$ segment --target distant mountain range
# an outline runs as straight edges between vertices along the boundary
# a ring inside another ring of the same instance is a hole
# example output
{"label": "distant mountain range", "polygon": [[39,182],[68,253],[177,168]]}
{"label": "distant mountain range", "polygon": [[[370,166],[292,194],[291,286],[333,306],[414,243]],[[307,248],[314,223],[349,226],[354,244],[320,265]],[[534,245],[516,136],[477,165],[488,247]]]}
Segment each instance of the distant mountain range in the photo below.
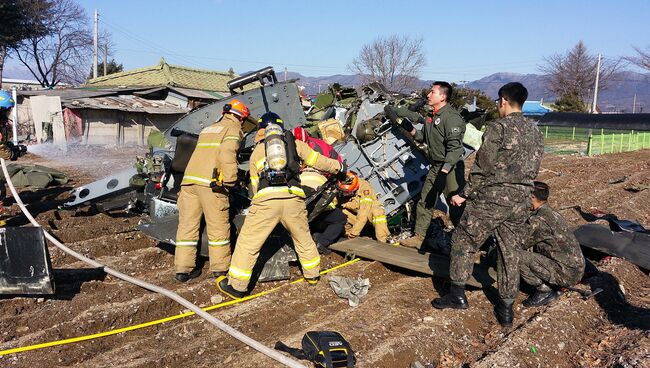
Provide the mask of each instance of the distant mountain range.
{"label": "distant mountain range", "polygon": [[[615,74],[612,78],[609,89],[599,91],[598,104],[602,111],[614,111],[631,112],[635,93],[636,93],[637,112],[642,109],[646,112],[650,112],[650,73],[640,73],[624,71]],[[523,83],[529,91],[529,100],[536,100],[553,101],[557,98],[547,89],[547,77],[543,75],[508,73],[502,72],[493,74],[471,82],[467,83],[467,87],[481,90],[491,97],[496,98],[498,89],[507,82],[517,81]],[[309,77],[293,72],[287,72],[287,79],[299,79],[298,84],[304,86],[308,94],[316,94],[321,90],[326,89],[328,85],[335,83],[347,86],[358,86],[362,83],[360,77],[356,75],[338,75],[315,77]],[[420,80],[422,88],[430,85],[434,81],[426,80]],[[284,80],[284,73],[280,72],[278,76],[279,80]]]}
{"label": "distant mountain range", "polygon": [[[634,97],[636,92],[637,113],[641,109],[645,112],[650,112],[650,73],[639,73],[628,71],[624,71],[615,74],[612,78],[609,89],[599,91],[598,105],[602,111],[632,112]],[[547,90],[547,81],[545,76],[536,74],[522,74],[502,72],[493,74],[471,82],[467,83],[467,87],[484,91],[489,97],[496,97],[498,89],[505,83],[516,81],[523,83],[529,90],[529,100],[535,100],[554,101],[557,97]],[[308,77],[295,72],[287,72],[287,79],[299,79],[298,84],[304,86],[308,94],[316,94],[321,90],[326,89],[328,85],[338,83],[345,86],[358,86],[362,83],[359,75],[344,75],[340,74],[328,76]],[[3,78],[34,79],[28,72],[20,67],[5,66]],[[428,87],[433,81],[426,80],[420,80],[420,88]],[[277,71],[277,76],[280,80],[284,80],[284,71]]]}

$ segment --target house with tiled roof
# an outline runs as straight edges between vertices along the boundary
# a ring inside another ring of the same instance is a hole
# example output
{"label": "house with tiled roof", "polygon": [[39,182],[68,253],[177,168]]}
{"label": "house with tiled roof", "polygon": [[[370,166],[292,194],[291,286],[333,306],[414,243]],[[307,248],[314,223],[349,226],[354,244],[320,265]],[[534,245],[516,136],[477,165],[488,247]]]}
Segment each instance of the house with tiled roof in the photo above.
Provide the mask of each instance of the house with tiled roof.
{"label": "house with tiled roof", "polygon": [[[35,142],[41,143],[49,139],[42,127],[64,127],[65,131],[58,134],[68,142],[76,142],[89,144],[144,145],[150,132],[154,130],[165,130],[182,116],[191,110],[216,101],[230,94],[227,82],[239,76],[232,72],[210,71],[169,64],[162,57],[158,65],[116,73],[88,80],[85,84],[80,87],[54,90],[20,91],[18,111],[23,113],[21,121],[27,125],[22,135],[33,133]],[[49,120],[52,115],[62,117],[62,125]]]}
{"label": "house with tiled roof", "polygon": [[193,89],[219,93],[226,95],[230,93],[226,83],[237,76],[233,71],[227,72],[198,69],[175,65],[168,64],[162,57],[160,62],[156,65],[116,73],[91,79],[86,82],[85,86],[90,87],[149,87],[166,86]]}

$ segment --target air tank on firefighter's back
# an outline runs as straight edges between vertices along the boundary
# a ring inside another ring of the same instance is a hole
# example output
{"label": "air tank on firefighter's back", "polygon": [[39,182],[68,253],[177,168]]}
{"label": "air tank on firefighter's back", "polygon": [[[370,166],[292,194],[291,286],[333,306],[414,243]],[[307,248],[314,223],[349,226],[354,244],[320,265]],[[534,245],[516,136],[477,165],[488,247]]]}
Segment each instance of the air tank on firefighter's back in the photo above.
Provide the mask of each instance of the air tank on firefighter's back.
{"label": "air tank on firefighter's back", "polygon": [[271,170],[277,171],[281,171],[285,169],[287,162],[287,158],[285,146],[283,139],[283,130],[278,124],[270,124],[266,127],[265,132],[266,158],[268,166]]}

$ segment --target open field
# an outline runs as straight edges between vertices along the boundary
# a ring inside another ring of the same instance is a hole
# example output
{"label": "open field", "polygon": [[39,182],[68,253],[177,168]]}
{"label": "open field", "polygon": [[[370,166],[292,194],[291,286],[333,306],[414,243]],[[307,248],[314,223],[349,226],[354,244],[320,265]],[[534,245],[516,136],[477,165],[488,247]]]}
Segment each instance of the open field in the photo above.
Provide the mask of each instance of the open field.
{"label": "open field", "polygon": [[[601,273],[586,280],[590,286],[604,288],[604,292],[584,302],[574,293],[565,294],[555,304],[537,309],[523,309],[519,303],[526,295],[522,293],[517,301],[515,325],[511,330],[501,330],[492,314],[493,291],[474,290],[467,293],[472,308],[465,311],[433,310],[429,302],[441,292],[442,282],[370,261],[359,261],[332,274],[369,278],[372,286],[358,308],[352,308],[329,289],[326,281],[313,287],[302,283],[283,286],[280,290],[257,299],[212,311],[213,315],[270,347],[278,340],[297,347],[305,331],[326,329],[342,332],[357,353],[358,367],[409,367],[415,360],[441,367],[458,367],[465,363],[473,367],[650,367],[650,278],[647,272],[624,260],[615,258],[596,262]],[[123,272],[170,289],[202,307],[217,303],[218,290],[206,273],[185,285],[173,281],[173,254],[134,229],[139,217],[125,215],[112,217],[84,208],[74,211],[56,210],[70,186],[83,184],[130,165],[136,152],[107,148],[98,154],[96,149],[78,149],[65,156],[48,153],[38,156],[32,153],[20,159],[25,163],[37,163],[64,170],[74,181],[66,188],[55,187],[34,192],[24,191],[22,197],[38,221],[64,243],[78,251]],[[94,270],[52,247],[51,252],[58,294],[48,298],[0,298],[0,350],[86,335],[133,325],[183,313],[182,307],[167,299]],[[73,366],[96,367],[196,367],[219,366],[244,367],[274,367],[279,365],[196,317],[192,316],[150,327],[93,340],[3,356],[0,360],[1,367],[56,367]],[[555,208],[578,204],[584,209],[597,209],[650,226],[650,190],[635,192],[625,190],[632,185],[650,184],[650,150],[592,157],[573,155],[546,155],[540,177],[551,185],[551,203]],[[325,255],[323,269],[344,262],[339,254]],[[573,226],[585,222],[574,212],[562,211]],[[287,283],[285,282],[257,284],[256,292]],[[9,225],[24,225],[27,219],[16,217]],[[293,267],[293,278],[300,278],[298,267]],[[622,184],[607,183],[626,176]]]}

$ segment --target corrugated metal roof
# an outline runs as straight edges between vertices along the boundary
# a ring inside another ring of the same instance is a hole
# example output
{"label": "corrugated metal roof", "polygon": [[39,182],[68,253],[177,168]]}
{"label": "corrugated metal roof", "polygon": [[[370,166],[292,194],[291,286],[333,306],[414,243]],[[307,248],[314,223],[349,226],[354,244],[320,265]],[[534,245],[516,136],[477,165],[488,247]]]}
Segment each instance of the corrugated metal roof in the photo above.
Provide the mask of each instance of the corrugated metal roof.
{"label": "corrugated metal roof", "polygon": [[162,57],[160,63],[157,65],[108,75],[88,80],[85,86],[165,86],[186,88],[224,93],[228,93],[227,82],[238,75],[225,72],[196,69],[167,64]]}
{"label": "corrugated metal roof", "polygon": [[119,92],[108,90],[90,90],[70,88],[68,89],[40,90],[17,91],[18,95],[23,96],[29,97],[34,96],[59,96],[63,100],[67,99],[80,98],[87,98],[104,96],[117,95]]}
{"label": "corrugated metal roof", "polygon": [[76,98],[63,101],[62,106],[75,109],[117,110],[131,112],[139,112],[153,114],[184,114],[191,110],[188,108],[182,108],[171,104],[167,104],[163,101],[148,100],[137,96],[129,95],[121,95],[117,96],[110,96],[87,98]]}

